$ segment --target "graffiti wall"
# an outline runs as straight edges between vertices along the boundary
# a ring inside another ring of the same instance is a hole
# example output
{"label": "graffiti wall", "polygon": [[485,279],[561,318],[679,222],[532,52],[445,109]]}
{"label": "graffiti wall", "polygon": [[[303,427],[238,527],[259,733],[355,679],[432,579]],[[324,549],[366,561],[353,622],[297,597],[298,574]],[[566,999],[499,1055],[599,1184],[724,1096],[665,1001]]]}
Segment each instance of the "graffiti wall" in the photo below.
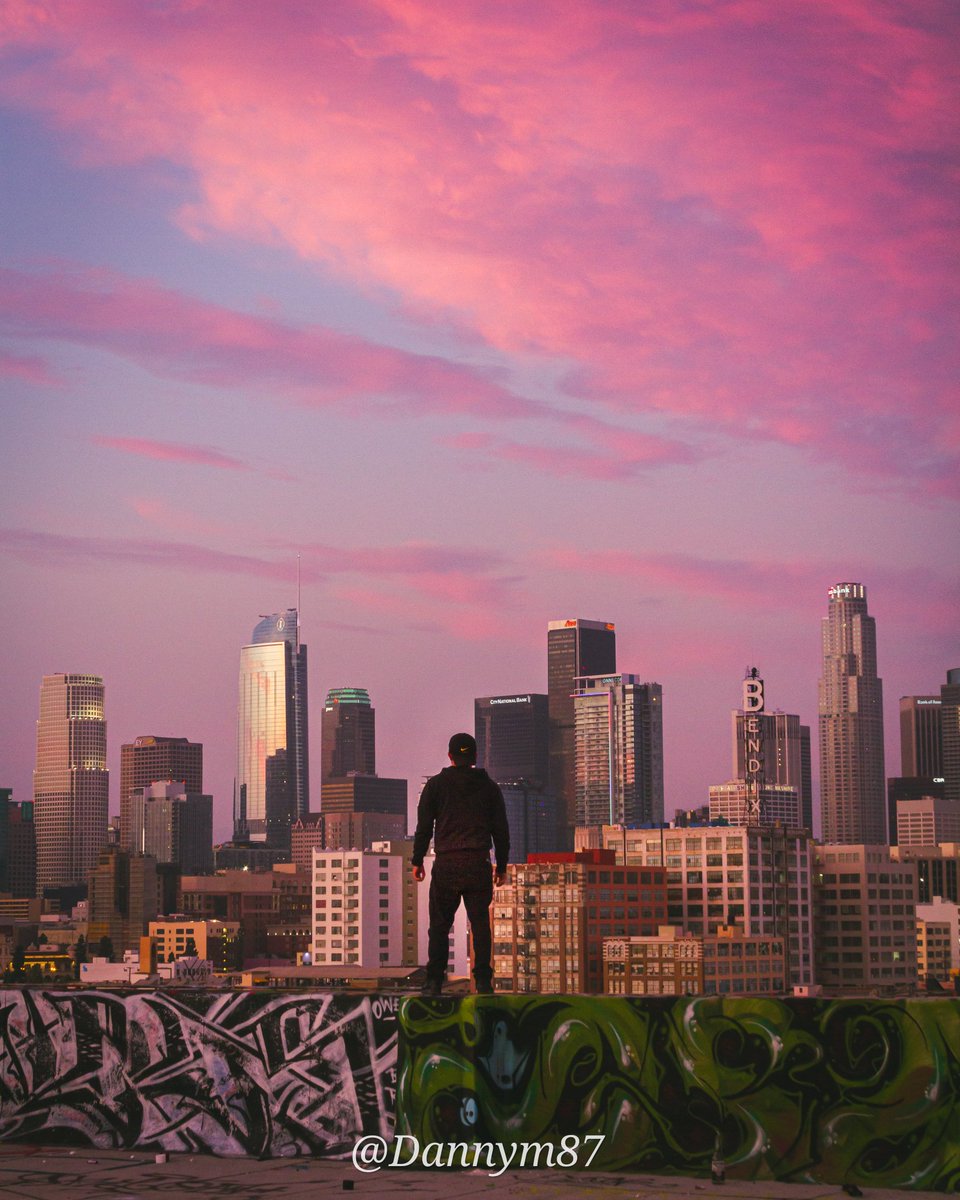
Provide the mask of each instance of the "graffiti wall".
{"label": "graffiti wall", "polygon": [[715,1154],[723,1161],[728,1177],[954,1191],[960,1189],[960,1002],[948,1000],[881,1002],[704,998],[661,1000],[602,997],[497,997],[466,1000],[406,1000],[401,1019],[396,1131],[427,1142],[553,1142],[568,1134],[604,1136],[592,1169],[708,1175]]}
{"label": "graffiti wall", "polygon": [[81,1143],[98,1147],[209,1152],[220,1155],[285,1156],[303,1154],[346,1155],[362,1132],[392,1136],[395,1101],[398,999],[344,994],[281,995],[231,992],[130,993],[28,989],[0,991],[0,1138]]}
{"label": "graffiti wall", "polygon": [[124,1148],[258,1156],[347,1155],[363,1133],[391,1139],[395,1130],[426,1142],[558,1143],[566,1135],[603,1137],[591,1169],[707,1175],[717,1155],[729,1177],[960,1191],[960,1001],[945,999],[893,1002],[701,998],[665,999],[506,996],[428,999],[320,993],[122,992],[27,989],[0,991],[0,1138]]}

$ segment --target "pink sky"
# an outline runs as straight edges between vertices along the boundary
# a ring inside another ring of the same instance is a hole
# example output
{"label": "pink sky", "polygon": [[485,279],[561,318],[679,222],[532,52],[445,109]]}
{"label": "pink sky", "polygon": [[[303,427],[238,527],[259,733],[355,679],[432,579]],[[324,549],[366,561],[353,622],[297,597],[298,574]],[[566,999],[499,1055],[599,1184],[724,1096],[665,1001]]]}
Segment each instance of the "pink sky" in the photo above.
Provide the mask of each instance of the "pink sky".
{"label": "pink sky", "polygon": [[295,603],[296,553],[302,554],[303,634],[310,647],[313,738],[328,687],[367,686],[378,710],[380,772],[417,779],[441,766],[447,733],[471,723],[473,696],[546,687],[545,622],[574,615],[617,622],[620,668],[664,684],[667,810],[696,805],[729,771],[728,724],[744,666],[759,666],[773,702],[815,725],[820,625],[831,583],[864,581],[877,625],[888,720],[888,773],[899,772],[896,697],[935,690],[959,659],[957,590],[960,411],[957,395],[958,13],[952,1],[759,4],[754,0],[527,4],[390,0],[335,4],[96,0],[81,5],[10,0],[0,12],[0,144],[5,170],[0,265],[0,378],[4,423],[1,587],[11,638],[0,715],[0,783],[29,796],[40,675],[59,670],[105,675],[112,766],[122,740],[157,732],[203,740],[221,835],[229,830],[238,652],[260,614]]}

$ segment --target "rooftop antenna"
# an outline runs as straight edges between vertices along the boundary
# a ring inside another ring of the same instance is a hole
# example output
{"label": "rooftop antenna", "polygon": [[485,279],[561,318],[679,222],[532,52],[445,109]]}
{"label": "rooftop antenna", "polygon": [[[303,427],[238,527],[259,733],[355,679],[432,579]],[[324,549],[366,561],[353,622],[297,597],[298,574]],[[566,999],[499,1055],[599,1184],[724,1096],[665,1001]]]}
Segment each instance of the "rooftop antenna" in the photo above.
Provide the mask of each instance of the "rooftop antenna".
{"label": "rooftop antenna", "polygon": [[301,595],[301,556],[299,552],[297,554],[297,610],[296,633],[296,647],[299,651],[300,645],[300,617]]}

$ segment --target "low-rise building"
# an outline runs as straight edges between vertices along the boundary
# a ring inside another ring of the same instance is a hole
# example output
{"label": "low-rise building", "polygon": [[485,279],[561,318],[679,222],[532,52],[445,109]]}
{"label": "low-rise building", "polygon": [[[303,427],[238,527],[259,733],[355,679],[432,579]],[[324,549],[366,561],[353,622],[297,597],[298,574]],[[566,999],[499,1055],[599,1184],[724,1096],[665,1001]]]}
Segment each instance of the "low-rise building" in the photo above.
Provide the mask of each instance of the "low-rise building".
{"label": "low-rise building", "polygon": [[530,993],[602,992],[603,986],[603,946],[604,938],[654,934],[666,920],[666,890],[663,869],[618,866],[613,851],[588,850],[570,853],[531,855],[526,863],[509,865],[505,884],[495,890],[493,906],[493,939],[495,986],[497,990]]}
{"label": "low-rise building", "polygon": [[953,981],[960,972],[960,905],[935,896],[931,903],[916,905],[917,969],[919,986],[923,989],[931,982],[944,986],[953,986]]}

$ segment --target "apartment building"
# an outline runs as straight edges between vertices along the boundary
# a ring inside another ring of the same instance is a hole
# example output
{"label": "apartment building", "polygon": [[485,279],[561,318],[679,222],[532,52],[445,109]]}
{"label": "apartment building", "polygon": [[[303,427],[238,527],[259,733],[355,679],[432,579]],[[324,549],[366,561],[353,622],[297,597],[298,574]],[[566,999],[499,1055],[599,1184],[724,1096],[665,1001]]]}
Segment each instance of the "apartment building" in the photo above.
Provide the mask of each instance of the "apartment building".
{"label": "apartment building", "polygon": [[884,995],[902,995],[915,991],[917,970],[916,914],[917,867],[912,863],[896,862],[887,844],[831,845],[817,846],[814,897],[817,931],[817,981],[829,992],[836,994],[865,993]]}
{"label": "apartment building", "polygon": [[615,853],[617,863],[632,867],[664,867],[666,875],[667,922],[696,937],[716,935],[722,926],[741,925],[746,936],[784,939],[788,988],[814,984],[813,908],[812,903],[813,842],[809,831],[780,826],[699,826],[635,829],[617,825],[578,828],[577,847],[592,843]]}
{"label": "apartment building", "polygon": [[507,882],[495,891],[493,906],[494,969],[496,990],[524,993],[602,992],[603,988],[603,939],[610,936],[653,935],[666,920],[666,893],[663,869],[618,866],[612,851],[591,850],[569,853],[529,855],[527,863],[509,866]]}

